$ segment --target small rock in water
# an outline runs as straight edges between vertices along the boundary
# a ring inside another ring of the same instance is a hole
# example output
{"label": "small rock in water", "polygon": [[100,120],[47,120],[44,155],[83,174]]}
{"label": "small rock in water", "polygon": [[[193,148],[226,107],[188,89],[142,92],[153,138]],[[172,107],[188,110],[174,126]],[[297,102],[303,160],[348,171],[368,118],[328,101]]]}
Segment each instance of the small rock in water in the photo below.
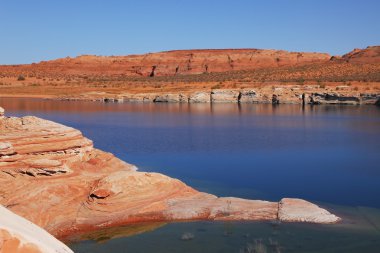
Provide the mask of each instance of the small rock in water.
{"label": "small rock in water", "polygon": [[183,233],[181,237],[181,240],[186,241],[188,241],[194,239],[195,235],[194,237],[194,234],[187,232],[185,233]]}
{"label": "small rock in water", "polygon": [[232,235],[234,233],[231,231],[224,231],[223,235],[226,237],[228,237]]}
{"label": "small rock in water", "polygon": [[247,243],[247,245],[239,251],[241,252],[239,253],[267,253],[268,251],[268,249],[266,245],[262,243],[262,240],[260,239],[258,240],[256,240],[252,243]]}
{"label": "small rock in water", "polygon": [[269,222],[271,226],[272,225],[273,227],[277,227],[281,225],[281,221],[279,220],[273,220]]}

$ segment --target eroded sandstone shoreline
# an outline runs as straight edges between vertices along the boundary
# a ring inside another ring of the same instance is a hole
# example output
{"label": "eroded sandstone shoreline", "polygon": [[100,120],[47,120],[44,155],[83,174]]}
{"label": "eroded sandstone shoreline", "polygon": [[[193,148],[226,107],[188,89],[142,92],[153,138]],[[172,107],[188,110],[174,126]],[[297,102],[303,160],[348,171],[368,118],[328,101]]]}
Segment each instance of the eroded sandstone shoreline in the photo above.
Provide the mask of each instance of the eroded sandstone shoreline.
{"label": "eroded sandstone shoreline", "polygon": [[338,222],[340,218],[305,200],[284,198],[279,203],[259,200],[251,200],[229,197],[220,197],[198,191],[180,181],[158,173],[138,172],[136,167],[121,160],[110,154],[94,148],[92,141],[82,136],[80,131],[54,122],[30,116],[20,118],[4,116],[4,111],[0,109],[0,204],[17,214],[42,227],[55,236],[60,238],[83,231],[96,230],[102,228],[150,221],[155,222],[197,220],[276,220],[290,222],[305,222],[329,224]]}
{"label": "eroded sandstone shoreline", "polygon": [[335,105],[380,105],[380,92],[363,92],[355,91],[348,86],[338,86],[338,92],[336,87],[332,88],[322,88],[318,85],[303,86],[291,85],[279,85],[279,86],[244,89],[217,89],[192,92],[166,93],[132,93],[110,94],[99,92],[92,92],[79,94],[71,96],[61,96],[52,99],[65,100],[73,100],[96,101],[123,103],[127,102],[150,103],[208,103],[253,104],[290,104],[317,105],[322,104]]}

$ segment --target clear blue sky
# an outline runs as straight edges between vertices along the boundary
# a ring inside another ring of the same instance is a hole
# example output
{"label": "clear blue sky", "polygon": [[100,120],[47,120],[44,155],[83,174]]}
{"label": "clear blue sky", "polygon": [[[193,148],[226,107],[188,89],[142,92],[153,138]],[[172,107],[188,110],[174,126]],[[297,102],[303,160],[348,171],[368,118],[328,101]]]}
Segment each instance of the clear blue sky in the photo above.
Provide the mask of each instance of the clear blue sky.
{"label": "clear blue sky", "polygon": [[75,56],[83,54],[110,55],[125,55],[176,49],[213,48],[261,48],[282,49],[294,51],[312,51],[327,52],[331,54],[342,54],[356,48],[380,44],[380,0],[314,0],[263,0],[259,1],[251,0],[160,0],[138,0],[132,1],[102,0],[0,0],[0,64],[28,63],[68,56]]}

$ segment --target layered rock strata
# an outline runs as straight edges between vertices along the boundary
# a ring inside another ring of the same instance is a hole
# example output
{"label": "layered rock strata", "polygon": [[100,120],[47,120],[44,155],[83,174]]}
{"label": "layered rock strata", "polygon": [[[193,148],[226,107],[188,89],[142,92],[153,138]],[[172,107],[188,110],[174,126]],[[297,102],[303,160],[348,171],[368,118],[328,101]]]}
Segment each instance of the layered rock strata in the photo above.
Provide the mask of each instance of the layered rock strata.
{"label": "layered rock strata", "polygon": [[9,66],[0,66],[0,71],[7,73],[12,73],[15,71],[21,71],[24,73],[43,73],[50,76],[73,75],[84,74],[94,76],[107,76],[116,75],[153,77],[158,76],[170,76],[209,73],[233,71],[240,70],[252,70],[261,68],[304,65],[304,64],[328,62],[332,56],[325,53],[293,52],[282,50],[242,49],[208,49],[204,50],[177,50],[139,55],[117,56],[106,56],[85,55],[74,58],[70,57],[27,65]]}
{"label": "layered rock strata", "polygon": [[241,89],[216,89],[209,91],[199,91],[191,93],[154,93],[132,94],[125,93],[115,96],[103,94],[95,97],[91,94],[82,93],[78,98],[61,98],[63,99],[96,100],[106,102],[143,102],[166,103],[239,103],[278,104],[330,104],[365,105],[380,105],[380,92],[358,92],[348,87],[338,87],[338,89],[332,89],[322,88],[317,85],[303,86],[294,86],[263,87],[254,89],[253,88]]}
{"label": "layered rock strata", "polygon": [[[315,64],[322,66],[328,63],[334,64],[339,63],[347,63],[358,64],[359,68],[361,64],[378,64],[380,61],[380,46],[371,46],[364,49],[356,49],[342,56],[331,56],[325,53],[301,52],[290,52],[283,50],[249,49],[215,49],[193,50],[177,50],[137,55],[117,56],[106,56],[84,55],[73,58],[69,57],[36,63],[20,65],[0,65],[0,73],[5,76],[11,76],[16,77],[19,75],[31,77],[36,76],[48,78],[67,77],[99,77],[103,78],[108,77],[149,77],[166,76],[193,75],[208,73],[227,73],[239,71],[253,71],[261,69],[275,69],[288,68],[289,74],[292,75],[291,68],[301,66],[307,67],[308,65]],[[342,64],[338,64],[339,68],[341,68]]]}
{"label": "layered rock strata", "polygon": [[220,198],[213,195],[197,191],[180,181],[158,173],[138,172],[134,166],[124,162],[110,154],[94,148],[92,142],[83,136],[80,131],[60,124],[34,117],[29,116],[20,118],[12,117],[4,117],[0,119],[0,204],[17,214],[35,223],[56,236],[63,236],[83,231],[145,221],[210,220],[271,220],[298,221],[322,223],[333,223],[339,221],[338,217],[321,208],[306,201],[284,200],[280,203],[257,200],[248,200],[228,197]]}

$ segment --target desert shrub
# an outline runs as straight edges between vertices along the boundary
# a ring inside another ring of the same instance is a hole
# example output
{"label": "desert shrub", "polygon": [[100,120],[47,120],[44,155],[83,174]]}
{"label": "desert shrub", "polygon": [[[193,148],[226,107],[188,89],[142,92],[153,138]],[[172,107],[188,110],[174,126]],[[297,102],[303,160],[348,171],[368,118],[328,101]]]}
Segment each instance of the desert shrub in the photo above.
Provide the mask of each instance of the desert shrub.
{"label": "desert shrub", "polygon": [[22,75],[19,75],[17,79],[19,81],[24,81],[25,79],[26,78]]}
{"label": "desert shrub", "polygon": [[299,85],[304,85],[305,81],[305,79],[303,78],[299,78],[297,81]]}
{"label": "desert shrub", "polygon": [[220,89],[222,86],[223,85],[217,84],[213,86],[212,85],[211,89]]}

